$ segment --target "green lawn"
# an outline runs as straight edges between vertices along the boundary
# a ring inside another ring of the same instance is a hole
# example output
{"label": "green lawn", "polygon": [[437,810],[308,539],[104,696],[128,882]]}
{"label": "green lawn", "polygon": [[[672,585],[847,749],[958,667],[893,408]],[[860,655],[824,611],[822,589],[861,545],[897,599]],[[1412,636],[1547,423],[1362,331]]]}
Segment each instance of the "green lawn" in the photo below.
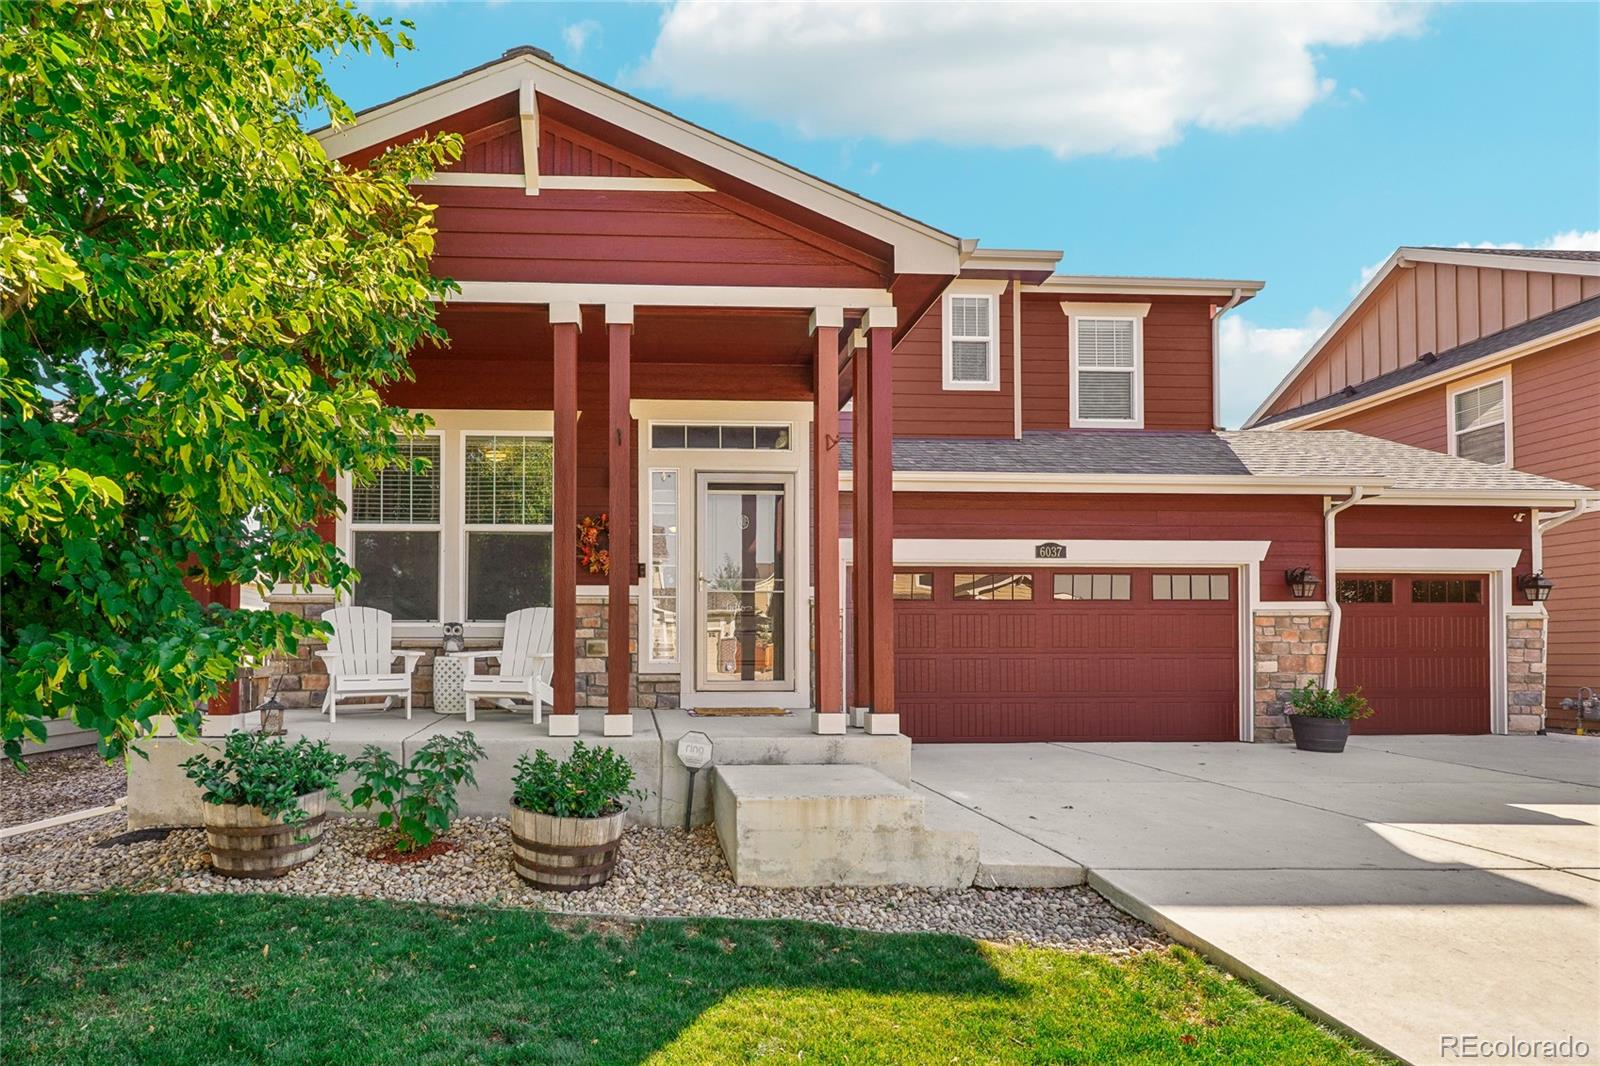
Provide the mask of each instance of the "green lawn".
{"label": "green lawn", "polygon": [[92,896],[30,897],[3,906],[0,1062],[314,1063],[623,1062],[707,1063],[759,1059],[814,1062],[1371,1062],[1374,1058],[1177,949],[1124,962],[1048,950],[984,946],[952,936],[868,934],[802,923],[714,920],[584,924],[526,912],[275,897]]}

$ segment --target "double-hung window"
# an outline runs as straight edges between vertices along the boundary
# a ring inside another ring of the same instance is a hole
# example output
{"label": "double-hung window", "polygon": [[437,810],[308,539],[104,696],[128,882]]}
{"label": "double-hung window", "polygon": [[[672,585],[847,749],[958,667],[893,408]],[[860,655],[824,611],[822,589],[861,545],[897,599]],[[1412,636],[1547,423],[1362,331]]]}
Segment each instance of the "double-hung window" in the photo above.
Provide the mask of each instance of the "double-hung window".
{"label": "double-hung window", "polygon": [[1493,465],[1509,465],[1511,460],[1509,429],[1509,377],[1502,377],[1492,381],[1451,391],[1449,400],[1451,425],[1450,453],[1459,457]]}
{"label": "double-hung window", "polygon": [[532,606],[548,606],[552,603],[553,515],[553,445],[549,436],[522,434],[468,434],[463,437],[463,517],[465,541],[465,621],[470,622],[500,622],[512,611]]}
{"label": "double-hung window", "polygon": [[966,293],[957,291],[945,294],[943,310],[943,387],[948,390],[998,390],[1000,386],[998,342],[998,297],[990,293]]}
{"label": "double-hung window", "polygon": [[1074,314],[1069,310],[1070,324],[1071,426],[1088,428],[1140,428],[1143,423],[1143,341],[1142,315],[1101,313],[1091,314]]}
{"label": "double-hung window", "polygon": [[362,575],[354,593],[354,603],[387,611],[398,621],[440,621],[441,549],[441,439],[434,434],[401,443],[402,462],[381,471],[372,483],[352,486],[350,504],[351,562]]}

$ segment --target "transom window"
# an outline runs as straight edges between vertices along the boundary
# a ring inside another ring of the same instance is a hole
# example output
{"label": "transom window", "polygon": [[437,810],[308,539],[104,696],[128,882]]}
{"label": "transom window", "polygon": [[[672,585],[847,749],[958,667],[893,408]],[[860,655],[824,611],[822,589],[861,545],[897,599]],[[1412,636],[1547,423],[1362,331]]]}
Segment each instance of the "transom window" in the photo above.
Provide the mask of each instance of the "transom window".
{"label": "transom window", "polygon": [[352,599],[355,604],[376,607],[404,620],[438,620],[440,616],[441,536],[441,438],[432,435],[400,443],[403,462],[383,469],[371,483],[352,486],[350,504],[351,562],[361,574]]}
{"label": "transom window", "polygon": [[1142,361],[1142,321],[1135,317],[1101,317],[1077,316],[1072,322],[1072,425],[1077,426],[1137,426],[1142,423],[1141,383]]}
{"label": "transom window", "polygon": [[955,573],[954,578],[954,598],[958,600],[979,601],[1001,601],[1016,602],[1033,600],[1033,579],[1032,573]]}
{"label": "transom window", "polygon": [[1412,580],[1411,585],[1413,603],[1466,603],[1475,604],[1481,602],[1481,583],[1475,579],[1452,579]]}
{"label": "transom window", "polygon": [[1053,574],[1053,598],[1057,600],[1129,600],[1131,596],[1131,574],[1094,573]]}
{"label": "transom window", "polygon": [[1225,601],[1230,598],[1230,580],[1227,574],[1154,574],[1152,578],[1152,600],[1204,600]]}
{"label": "transom window", "polygon": [[789,425],[731,424],[697,424],[651,423],[651,446],[658,449],[727,450],[789,450],[791,433]]}
{"label": "transom window", "polygon": [[892,587],[894,600],[919,600],[924,601],[933,599],[933,574],[929,572],[917,572],[913,573],[894,573]]}
{"label": "transom window", "polygon": [[1452,452],[1459,457],[1493,465],[1502,465],[1508,461],[1506,379],[1501,379],[1452,393],[1451,401],[1452,433]]}
{"label": "transom window", "polygon": [[1339,603],[1393,603],[1393,582],[1388,579],[1339,579],[1336,584],[1336,595]]}
{"label": "transom window", "polygon": [[946,389],[990,390],[999,389],[998,356],[998,299],[995,295],[951,293],[944,298],[943,384]]}

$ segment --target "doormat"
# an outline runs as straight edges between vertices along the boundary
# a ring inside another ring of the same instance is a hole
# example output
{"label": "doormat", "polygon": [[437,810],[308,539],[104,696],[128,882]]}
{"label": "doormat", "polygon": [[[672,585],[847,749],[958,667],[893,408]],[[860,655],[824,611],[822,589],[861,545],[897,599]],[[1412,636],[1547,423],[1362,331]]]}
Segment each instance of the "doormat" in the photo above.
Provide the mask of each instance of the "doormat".
{"label": "doormat", "polygon": [[740,708],[730,707],[728,708],[706,708],[696,709],[689,712],[692,716],[701,717],[747,717],[786,716],[789,712],[781,708],[769,707],[750,707]]}

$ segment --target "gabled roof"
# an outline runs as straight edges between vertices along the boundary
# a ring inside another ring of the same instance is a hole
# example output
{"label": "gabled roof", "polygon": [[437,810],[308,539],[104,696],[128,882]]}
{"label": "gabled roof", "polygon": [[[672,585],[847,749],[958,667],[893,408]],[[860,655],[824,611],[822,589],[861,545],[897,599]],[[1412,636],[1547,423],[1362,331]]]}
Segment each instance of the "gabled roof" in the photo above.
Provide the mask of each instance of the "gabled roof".
{"label": "gabled roof", "polygon": [[[1385,496],[1424,502],[1499,503],[1529,505],[1600,498],[1600,491],[1498,466],[1493,466],[1347,431],[1258,430],[1214,432],[1149,432],[1069,430],[1027,432],[1020,438],[897,438],[894,442],[895,474],[944,491],[981,491],[1001,481],[1014,491],[1141,491],[1189,486],[1211,492],[1254,491],[1336,493],[1358,486],[1382,490]],[[851,441],[841,441],[841,467],[850,469]]]}
{"label": "gabled roof", "polygon": [[1037,285],[1025,287],[1025,291],[1050,293],[1155,295],[1231,297],[1237,292],[1241,303],[1259,293],[1265,286],[1265,281],[1182,277],[1073,275],[1053,274]]}
{"label": "gabled roof", "polygon": [[958,238],[733,141],[560,64],[543,50],[521,45],[490,62],[391,101],[358,112],[354,123],[341,127],[327,126],[312,132],[329,156],[342,157],[495,99],[518,92],[530,81],[535,92],[698,163],[891,246],[896,272],[953,275],[959,271],[963,244]]}
{"label": "gabled roof", "polygon": [[1355,404],[1364,404],[1381,395],[1424,383],[1431,385],[1479,362],[1503,355],[1508,357],[1519,349],[1536,350],[1545,346],[1536,343],[1558,337],[1565,339],[1600,330],[1600,295],[1548,313],[1448,350],[1428,360],[1421,359],[1295,408],[1265,417],[1257,424],[1263,427],[1337,410]]}
{"label": "gabled roof", "polygon": [[1593,276],[1600,277],[1600,253],[1518,249],[1469,249],[1428,246],[1401,246],[1383,263],[1355,297],[1284,377],[1244,423],[1245,429],[1257,425],[1271,407],[1319,354],[1384,284],[1394,271],[1418,262]]}

